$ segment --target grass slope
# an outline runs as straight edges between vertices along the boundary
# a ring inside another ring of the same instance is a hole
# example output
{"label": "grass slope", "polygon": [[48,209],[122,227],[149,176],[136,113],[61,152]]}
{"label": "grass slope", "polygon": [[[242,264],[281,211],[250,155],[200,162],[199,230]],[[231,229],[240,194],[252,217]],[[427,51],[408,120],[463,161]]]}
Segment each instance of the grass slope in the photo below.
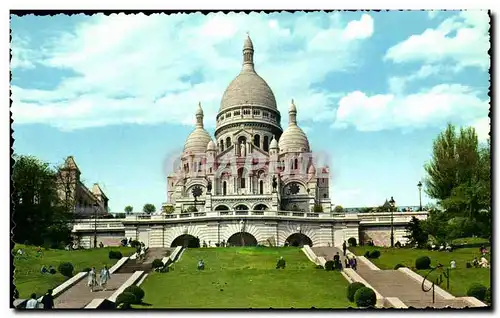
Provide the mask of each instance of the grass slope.
{"label": "grass slope", "polygon": [[[36,257],[36,247],[16,244],[13,252],[15,256],[14,261],[15,270],[14,273],[14,283],[19,293],[20,298],[29,298],[32,292],[40,295],[44,294],[49,288],[55,288],[67,279],[58,272],[54,275],[48,274],[41,274],[40,271],[43,264],[48,268],[51,264],[57,270],[60,263],[69,262],[73,264],[75,274],[81,271],[85,268],[96,266],[96,268],[100,268],[105,265],[111,266],[117,262],[116,258],[113,260],[109,259],[108,254],[110,250],[117,250],[121,251],[123,256],[127,256],[131,255],[136,251],[133,248],[119,247],[70,251],[49,249],[49,250],[42,249],[44,255]],[[19,248],[23,249],[27,256],[25,259],[17,257],[17,251]]]}
{"label": "grass slope", "polygon": [[[479,248],[463,248],[455,250],[451,253],[416,249],[403,249],[376,247],[361,247],[349,248],[354,254],[362,256],[367,251],[378,250],[382,253],[379,259],[371,259],[369,260],[381,269],[394,269],[394,266],[399,263],[404,265],[418,273],[419,275],[424,276],[428,273],[428,270],[415,270],[415,260],[421,256],[428,256],[431,260],[431,266],[436,266],[438,262],[449,268],[451,260],[455,260],[457,268],[450,271],[450,285],[448,291],[455,296],[466,296],[467,291],[472,283],[480,283],[487,287],[490,287],[491,274],[489,269],[481,268],[466,268],[466,263],[472,261],[474,257],[480,257]],[[430,280],[435,280],[440,274],[434,271],[428,278]],[[447,290],[446,281],[443,276],[443,282],[440,287]]]}
{"label": "grass slope", "polygon": [[[299,248],[227,248],[187,249],[173,271],[168,273],[151,273],[141,286],[145,292],[144,302],[152,305],[147,308],[244,308],[346,308],[351,306],[346,297],[347,282],[339,272],[330,272],[320,269],[316,269]],[[281,255],[286,261],[286,270],[275,270],[275,264]],[[206,267],[205,271],[197,271],[197,264],[200,259],[204,259]]]}

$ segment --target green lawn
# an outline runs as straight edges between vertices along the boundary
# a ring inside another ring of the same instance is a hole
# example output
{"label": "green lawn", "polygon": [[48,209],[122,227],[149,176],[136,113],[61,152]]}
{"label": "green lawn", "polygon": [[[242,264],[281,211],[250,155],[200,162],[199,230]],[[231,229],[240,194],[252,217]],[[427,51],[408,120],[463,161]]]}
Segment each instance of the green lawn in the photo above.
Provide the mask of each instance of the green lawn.
{"label": "green lawn", "polygon": [[[322,269],[316,269],[299,248],[227,248],[187,249],[179,262],[175,264],[175,270],[168,273],[151,273],[141,286],[145,292],[144,302],[151,305],[142,308],[244,308],[346,308],[352,306],[346,297],[347,280],[338,272],[328,272]],[[286,261],[286,270],[275,270],[276,261],[281,255]],[[204,259],[206,268],[203,272],[196,270],[199,259]]]}
{"label": "green lawn", "polygon": [[[61,262],[71,262],[75,268],[74,273],[75,274],[86,268],[94,266],[100,268],[105,265],[111,266],[118,261],[109,259],[108,254],[110,250],[117,250],[121,251],[123,256],[127,256],[131,255],[136,251],[133,248],[119,247],[70,251],[49,249],[49,250],[42,249],[44,255],[37,257],[36,247],[17,244],[13,251],[15,256],[14,261],[15,270],[14,275],[14,283],[19,293],[20,298],[28,298],[33,293],[40,295],[44,294],[49,288],[55,288],[66,280],[64,276],[59,273],[53,275],[49,274],[41,274],[40,271],[43,264],[48,268],[51,264],[56,270]],[[23,249],[27,255],[26,259],[18,257],[16,253],[19,248]]]}
{"label": "green lawn", "polygon": [[[431,260],[431,266],[435,266],[438,262],[449,268],[451,260],[455,260],[457,268],[450,271],[450,285],[448,291],[456,296],[466,296],[467,290],[472,283],[480,283],[489,288],[491,275],[489,269],[481,268],[466,268],[466,263],[472,261],[474,257],[480,257],[478,248],[464,248],[455,250],[452,252],[442,252],[417,249],[403,249],[376,247],[367,247],[361,247],[349,248],[354,254],[362,256],[368,250],[370,251],[376,249],[380,251],[381,255],[379,259],[370,259],[375,265],[381,269],[394,269],[394,266],[399,263],[408,267],[415,271],[422,276],[425,276],[428,270],[415,270],[415,260],[421,256],[428,256]],[[434,280],[440,275],[434,271],[428,278]],[[446,290],[446,280],[440,286]]]}

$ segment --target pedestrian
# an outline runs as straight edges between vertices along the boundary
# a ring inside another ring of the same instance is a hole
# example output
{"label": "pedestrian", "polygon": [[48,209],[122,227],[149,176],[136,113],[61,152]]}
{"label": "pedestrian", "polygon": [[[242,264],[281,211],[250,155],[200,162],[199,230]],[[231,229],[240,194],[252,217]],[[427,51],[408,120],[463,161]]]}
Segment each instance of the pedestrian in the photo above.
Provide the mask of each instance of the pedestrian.
{"label": "pedestrian", "polygon": [[91,271],[88,274],[88,286],[90,287],[90,291],[92,292],[94,291],[94,287],[97,285],[96,274],[95,267],[92,267]]}
{"label": "pedestrian", "polygon": [[27,301],[25,309],[35,309],[39,308],[40,303],[39,302],[36,298],[36,294],[34,292],[32,295],[31,293],[31,298]]}
{"label": "pedestrian", "polygon": [[100,284],[103,289],[103,291],[106,291],[107,282],[110,278],[110,273],[106,265],[105,265],[103,269],[101,270],[100,275]]}
{"label": "pedestrian", "polygon": [[347,248],[346,241],[344,241],[342,246],[343,252],[343,256],[346,256],[346,252]]}
{"label": "pedestrian", "polygon": [[43,308],[46,309],[53,309],[54,307],[54,299],[52,294],[53,290],[51,289],[49,289],[42,299]]}

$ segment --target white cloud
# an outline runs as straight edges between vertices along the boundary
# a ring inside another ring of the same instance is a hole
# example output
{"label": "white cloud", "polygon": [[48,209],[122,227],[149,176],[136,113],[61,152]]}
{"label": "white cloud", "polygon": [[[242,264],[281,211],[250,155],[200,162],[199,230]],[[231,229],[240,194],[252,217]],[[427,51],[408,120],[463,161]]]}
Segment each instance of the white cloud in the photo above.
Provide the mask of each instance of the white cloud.
{"label": "white cloud", "polygon": [[397,63],[418,62],[423,62],[427,64],[432,64],[445,62],[451,60],[460,68],[471,66],[483,69],[488,69],[490,65],[490,59],[488,52],[490,45],[490,41],[488,32],[490,19],[486,11],[463,11],[457,15],[447,19],[440,24],[436,29],[427,29],[422,34],[414,35],[390,48],[387,52],[385,58]]}
{"label": "white cloud", "polygon": [[490,138],[489,134],[491,130],[490,121],[490,117],[486,116],[479,119],[472,123],[472,127],[474,127],[478,136],[479,141],[485,141],[489,138]]}
{"label": "white cloud", "polygon": [[438,10],[431,10],[427,11],[427,13],[430,20],[431,18],[431,20],[437,17],[437,15],[441,12]]}
{"label": "white cloud", "polygon": [[388,78],[389,90],[390,92],[396,94],[403,94],[407,84],[414,81],[423,79],[442,73],[451,71],[452,72],[457,70],[453,69],[439,65],[422,65],[418,71],[409,75],[405,76],[393,76]]}
{"label": "white cloud", "polygon": [[[67,69],[79,75],[63,79],[54,90],[35,90],[18,86],[12,88],[13,116],[16,123],[45,123],[63,129],[72,129],[123,123],[193,123],[197,102],[201,101],[205,111],[205,125],[212,126],[223,92],[232,79],[239,73],[242,58],[241,49],[245,33],[249,32],[255,47],[256,70],[266,80],[273,90],[284,119],[291,98],[295,98],[299,113],[299,120],[331,120],[334,113],[332,100],[336,95],[332,92],[312,90],[310,85],[322,81],[329,72],[350,70],[355,64],[362,40],[373,34],[373,20],[365,13],[358,22],[340,21],[338,14],[332,14],[327,26],[321,20],[305,16],[295,18],[294,26],[282,25],[272,15],[232,13],[227,15],[219,14],[177,14],[168,16],[156,14],[152,16],[115,14],[110,16],[96,15],[63,34],[58,34],[43,43],[41,59],[24,58],[25,63],[42,64],[49,67]],[[200,77],[198,82],[189,82],[191,77]]]}
{"label": "white cloud", "polygon": [[422,128],[432,126],[440,126],[449,121],[458,124],[470,125],[488,114],[489,100],[481,99],[480,94],[465,86],[457,84],[443,84],[417,93],[408,95],[382,94],[369,96],[359,91],[349,93],[339,101],[334,127],[341,128],[352,126],[361,131],[376,131],[386,129],[403,128],[407,129],[414,128]]}

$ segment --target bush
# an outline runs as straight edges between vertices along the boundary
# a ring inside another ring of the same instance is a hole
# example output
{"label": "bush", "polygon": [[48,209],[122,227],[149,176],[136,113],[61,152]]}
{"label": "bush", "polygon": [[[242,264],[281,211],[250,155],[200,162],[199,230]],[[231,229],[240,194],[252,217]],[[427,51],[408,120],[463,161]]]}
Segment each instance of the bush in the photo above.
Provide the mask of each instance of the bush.
{"label": "bush", "polygon": [[124,292],[119,295],[118,296],[115,303],[117,307],[118,306],[122,304],[123,304],[122,308],[130,308],[130,305],[136,303],[136,298],[134,294],[130,292]]}
{"label": "bush", "polygon": [[381,254],[380,251],[376,250],[374,250],[370,252],[369,257],[369,258],[374,259],[375,259],[379,258]]}
{"label": "bush", "polygon": [[428,256],[423,256],[416,259],[415,266],[417,270],[426,269],[430,269],[431,260],[430,259]]}
{"label": "bush", "polygon": [[471,285],[467,291],[467,296],[475,297],[476,298],[481,301],[485,300],[487,289],[486,287],[478,283],[475,283]]}
{"label": "bush", "polygon": [[58,270],[63,276],[68,277],[72,277],[73,275],[74,266],[70,263],[68,262],[64,262],[59,265]]}
{"label": "bush", "polygon": [[110,259],[121,259],[122,257],[122,253],[119,251],[109,251],[109,254],[108,255]]}
{"label": "bush", "polygon": [[364,257],[369,258],[370,254],[369,250],[368,252],[367,250],[364,254]]}
{"label": "bush", "polygon": [[83,269],[82,272],[90,272],[91,270],[91,268],[87,267]]}
{"label": "bush", "polygon": [[128,292],[132,293],[135,297],[135,301],[134,304],[141,304],[143,299],[145,295],[145,293],[139,286],[135,285],[131,285],[124,290],[124,292]]}
{"label": "bush", "polygon": [[315,269],[323,269],[325,268],[321,265],[315,265]]}
{"label": "bush", "polygon": [[371,289],[367,287],[363,287],[361,288],[360,288],[356,291],[354,296],[354,300],[358,307],[371,307],[375,306],[376,302],[376,296],[375,292]]}
{"label": "bush", "polygon": [[358,289],[365,287],[366,286],[362,283],[358,282],[355,282],[348,285],[347,292],[347,299],[348,297],[349,301],[354,302],[354,297]]}
{"label": "bush", "polygon": [[358,246],[357,245],[357,242],[355,238],[354,237],[350,237],[348,240],[348,242],[349,246],[354,247]]}
{"label": "bush", "polygon": [[138,240],[132,240],[130,243],[131,247],[135,248],[142,245],[140,243]]}
{"label": "bush", "polygon": [[484,302],[488,304],[489,305],[491,305],[491,287],[488,287],[485,294]]}
{"label": "bush", "polygon": [[399,264],[395,265],[394,270],[397,270],[402,267],[407,267],[405,265],[397,263]]}
{"label": "bush", "polygon": [[330,271],[334,269],[334,264],[333,260],[329,260],[325,262],[325,267],[324,265],[325,270]]}
{"label": "bush", "polygon": [[397,241],[394,246],[397,248],[401,248],[402,246],[402,244],[398,241]]}
{"label": "bush", "polygon": [[152,263],[152,268],[154,269],[159,268],[164,266],[163,262],[159,259],[154,259]]}

